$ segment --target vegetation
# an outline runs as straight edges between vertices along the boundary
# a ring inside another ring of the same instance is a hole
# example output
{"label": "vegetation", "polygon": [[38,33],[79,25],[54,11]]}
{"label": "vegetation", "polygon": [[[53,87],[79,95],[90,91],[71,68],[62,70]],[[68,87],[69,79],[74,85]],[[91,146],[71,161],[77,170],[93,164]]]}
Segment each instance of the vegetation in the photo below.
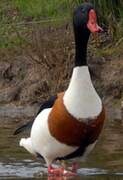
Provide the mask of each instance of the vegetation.
{"label": "vegetation", "polygon": [[[69,15],[70,11],[77,5],[82,3],[85,0],[64,0],[60,1],[58,0],[27,0],[13,0],[13,5],[18,8],[21,12],[23,16],[40,17],[38,18],[45,17],[59,17]],[[98,11],[101,17],[103,22],[108,22],[109,18],[119,20],[123,18],[123,1],[121,0],[102,0],[104,1],[96,0],[90,0],[90,2],[92,2]]]}
{"label": "vegetation", "polygon": [[101,18],[99,19],[103,21],[101,22],[106,25],[108,28],[109,33],[116,39],[120,38],[123,34],[123,29],[122,31],[123,23],[123,1],[121,0],[102,0],[104,1],[96,0],[91,0],[94,4]]}
{"label": "vegetation", "polygon": [[[61,0],[63,1],[55,0],[8,0],[10,1],[5,0],[1,0],[0,3],[0,27],[1,25],[0,32],[0,47],[6,47],[14,45],[16,46],[22,44],[26,41],[21,36],[21,32],[25,31],[26,27],[24,25],[22,28],[22,24],[30,22],[34,22],[44,20],[51,18],[56,19],[68,19],[71,17],[71,12],[73,11],[74,7],[86,0]],[[121,0],[102,0],[104,1],[98,0],[91,0],[89,1],[93,3],[97,10],[100,18],[100,22],[105,26],[109,33],[112,37],[112,39],[116,40],[121,38],[123,34],[123,1]]]}

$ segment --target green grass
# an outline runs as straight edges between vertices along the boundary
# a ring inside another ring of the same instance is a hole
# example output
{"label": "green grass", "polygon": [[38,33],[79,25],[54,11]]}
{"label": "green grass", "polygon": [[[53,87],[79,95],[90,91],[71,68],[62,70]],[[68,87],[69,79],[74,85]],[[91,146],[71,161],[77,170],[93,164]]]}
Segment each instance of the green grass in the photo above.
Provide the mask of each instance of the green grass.
{"label": "green grass", "polygon": [[[26,37],[25,39],[24,36],[18,34],[19,30],[20,32],[20,27],[17,31],[17,28],[15,31],[15,27],[14,27],[10,25],[10,26],[7,27],[7,28],[3,26],[1,27],[0,34],[0,48],[10,48],[18,46],[20,46],[27,43],[26,41]],[[24,34],[24,31],[23,32]]]}
{"label": "green grass", "polygon": [[21,13],[22,17],[29,16],[33,18],[39,18],[43,19],[41,18],[58,17],[62,17],[67,15],[68,13],[68,1],[66,0],[58,1],[60,0],[13,0],[13,5],[19,9]]}
{"label": "green grass", "polygon": [[[13,7],[15,7],[20,11],[20,15],[22,15],[22,17],[28,17],[37,18],[60,17],[69,16],[75,6],[82,3],[85,0],[60,0],[62,1],[56,0],[11,0]],[[123,19],[123,1],[121,0],[90,0],[90,2],[92,2],[97,10],[101,18],[101,21],[105,23],[109,23],[109,19],[110,21],[114,20],[119,21]]]}
{"label": "green grass", "polygon": [[[25,27],[24,26],[19,29],[19,27],[16,28],[16,23],[23,23],[32,21],[38,21],[51,18],[56,19],[62,18],[66,19],[70,18],[74,8],[75,7],[79,4],[80,4],[85,0],[32,0],[1,0],[0,3],[0,47],[7,47],[15,44],[15,46],[16,46],[24,42],[25,42],[23,37],[17,35],[20,34],[24,34],[19,31],[25,31]],[[90,2],[92,2],[96,8],[98,13],[100,23],[101,23],[106,26],[108,30],[110,35],[112,36],[112,40],[116,40],[121,38],[123,35],[123,0],[90,0]],[[12,30],[17,29],[16,33]],[[13,24],[15,24],[15,28],[13,28]],[[9,24],[9,26],[7,25],[5,24]]]}

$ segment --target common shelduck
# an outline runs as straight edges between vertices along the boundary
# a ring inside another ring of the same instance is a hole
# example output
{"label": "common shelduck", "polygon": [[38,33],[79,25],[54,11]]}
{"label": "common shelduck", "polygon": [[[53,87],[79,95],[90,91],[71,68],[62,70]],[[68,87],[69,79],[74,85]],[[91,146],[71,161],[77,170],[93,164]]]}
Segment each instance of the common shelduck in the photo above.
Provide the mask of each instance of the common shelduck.
{"label": "common shelduck", "polygon": [[16,130],[14,134],[17,134],[22,131],[27,127],[31,127],[31,132],[29,138],[22,138],[20,141],[20,146],[22,146],[28,151],[33,154],[37,156],[41,156],[45,161],[48,167],[48,172],[51,174],[56,174],[58,173],[64,175],[68,173],[63,167],[58,169],[54,168],[51,164],[56,160],[62,160],[73,159],[77,157],[82,157],[88,154],[93,148],[96,143],[103,126],[105,115],[104,107],[101,100],[94,87],[91,80],[86,58],[87,50],[87,45],[90,33],[101,32],[102,28],[97,25],[97,20],[96,13],[92,4],[88,3],[83,3],[74,11],[73,18],[73,23],[75,39],[75,66],[73,70],[71,79],[68,87],[66,91],[52,97],[42,105],[39,111],[35,120],[29,122]]}

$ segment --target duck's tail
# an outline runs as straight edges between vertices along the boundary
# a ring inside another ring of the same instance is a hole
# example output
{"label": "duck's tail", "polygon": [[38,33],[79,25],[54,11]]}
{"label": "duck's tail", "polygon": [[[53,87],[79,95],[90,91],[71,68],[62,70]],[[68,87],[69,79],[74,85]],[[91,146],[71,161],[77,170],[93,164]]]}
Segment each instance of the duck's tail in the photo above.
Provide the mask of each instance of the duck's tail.
{"label": "duck's tail", "polygon": [[30,137],[28,138],[22,138],[20,141],[19,145],[23,147],[29,152],[34,155],[37,156],[32,146],[31,138]]}

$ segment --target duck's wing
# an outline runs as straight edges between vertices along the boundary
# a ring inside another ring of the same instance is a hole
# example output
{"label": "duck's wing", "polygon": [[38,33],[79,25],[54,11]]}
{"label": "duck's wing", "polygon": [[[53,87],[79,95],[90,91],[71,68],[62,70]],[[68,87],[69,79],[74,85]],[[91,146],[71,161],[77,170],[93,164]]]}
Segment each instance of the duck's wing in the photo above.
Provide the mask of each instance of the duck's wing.
{"label": "duck's wing", "polygon": [[[48,99],[50,100],[45,101],[40,107],[36,115],[37,116],[41,111],[45,109],[50,108],[53,106],[55,101],[56,101],[57,97],[57,94],[56,96],[52,96]],[[13,134],[16,135],[28,129],[31,129],[32,125],[33,125],[34,119],[30,121],[18,128],[17,128]]]}

